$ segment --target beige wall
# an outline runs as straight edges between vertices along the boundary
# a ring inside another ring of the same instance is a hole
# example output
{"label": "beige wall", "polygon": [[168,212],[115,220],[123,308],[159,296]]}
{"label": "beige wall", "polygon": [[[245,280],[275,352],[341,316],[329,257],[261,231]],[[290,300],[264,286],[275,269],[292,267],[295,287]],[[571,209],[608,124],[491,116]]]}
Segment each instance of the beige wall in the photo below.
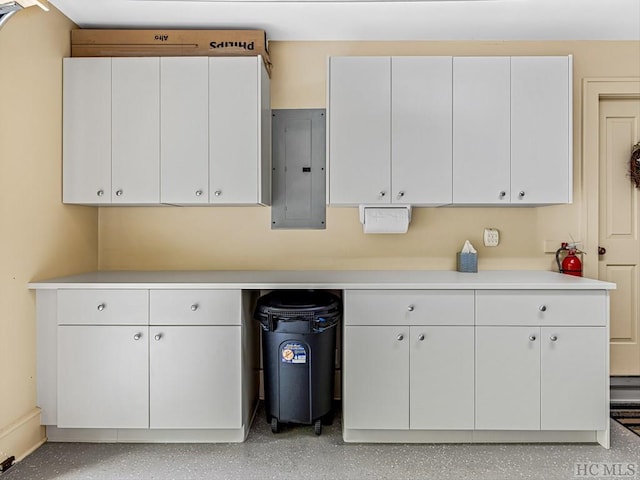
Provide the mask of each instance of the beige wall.
{"label": "beige wall", "polygon": [[[271,42],[270,47],[274,67],[272,81],[272,108],[325,108],[327,55],[574,55],[574,205],[533,208],[415,208],[409,231],[406,235],[363,235],[356,208],[328,208],[327,213],[327,229],[323,231],[271,231],[270,226],[270,209],[262,207],[232,208],[163,207],[153,208],[100,208],[100,269],[111,269],[454,269],[455,253],[468,238],[478,247],[480,269],[551,269],[553,255],[543,252],[544,240],[581,240],[584,228],[581,214],[585,196],[581,190],[581,84],[584,77],[640,76],[640,42]],[[482,243],[483,228],[491,226],[501,230],[501,245],[496,248],[483,248]],[[585,262],[595,261],[596,255],[589,255]]]}
{"label": "beige wall", "polygon": [[44,434],[36,407],[35,370],[35,295],[26,288],[31,280],[95,269],[97,265],[97,211],[91,208],[62,206],[61,200],[61,58],[69,53],[69,32],[73,24],[54,9],[48,13],[34,7],[16,13],[0,31],[0,220],[0,387],[0,461],[11,455],[20,458],[42,440]]}

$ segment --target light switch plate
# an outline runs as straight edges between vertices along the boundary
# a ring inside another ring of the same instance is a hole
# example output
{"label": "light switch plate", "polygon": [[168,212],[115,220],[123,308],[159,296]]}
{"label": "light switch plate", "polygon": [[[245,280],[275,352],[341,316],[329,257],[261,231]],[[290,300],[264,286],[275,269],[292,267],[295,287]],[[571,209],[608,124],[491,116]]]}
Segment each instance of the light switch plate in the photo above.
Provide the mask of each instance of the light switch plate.
{"label": "light switch plate", "polygon": [[485,228],[483,238],[484,246],[489,247],[495,247],[499,245],[499,231],[494,228]]}

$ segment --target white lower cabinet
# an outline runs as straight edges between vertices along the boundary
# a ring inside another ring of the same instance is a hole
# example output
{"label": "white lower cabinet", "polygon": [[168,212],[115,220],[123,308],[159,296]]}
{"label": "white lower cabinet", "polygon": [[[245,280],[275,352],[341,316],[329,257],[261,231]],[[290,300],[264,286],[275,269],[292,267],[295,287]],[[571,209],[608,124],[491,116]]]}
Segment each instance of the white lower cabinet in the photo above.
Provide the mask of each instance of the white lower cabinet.
{"label": "white lower cabinet", "polygon": [[606,390],[606,348],[607,336],[605,327],[568,327],[478,326],[476,332],[476,430],[534,430],[555,431],[578,430],[605,430],[607,421]]}
{"label": "white lower cabinet", "polygon": [[239,290],[64,290],[57,295],[57,416],[53,417],[55,426],[64,429],[121,429],[194,430],[225,431],[224,441],[241,441],[249,430],[251,414],[257,396],[256,369],[256,328],[247,317],[253,294],[245,295]]}
{"label": "white lower cabinet", "polygon": [[149,389],[148,375],[149,369],[149,355],[148,326],[66,325],[58,326],[58,401],[57,426],[63,428],[148,428]]}
{"label": "white lower cabinet", "polygon": [[164,326],[150,328],[149,424],[150,428],[187,428],[191,429],[222,428],[240,428],[242,424],[241,346],[241,326]]}

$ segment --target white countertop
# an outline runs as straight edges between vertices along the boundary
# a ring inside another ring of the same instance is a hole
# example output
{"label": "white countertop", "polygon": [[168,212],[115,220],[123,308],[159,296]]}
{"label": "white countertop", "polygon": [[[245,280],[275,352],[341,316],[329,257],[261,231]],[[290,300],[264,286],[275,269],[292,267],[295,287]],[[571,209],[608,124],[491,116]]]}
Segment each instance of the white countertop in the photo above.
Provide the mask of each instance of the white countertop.
{"label": "white countertop", "polygon": [[617,286],[613,283],[566,275],[548,271],[523,271],[519,270],[497,271],[483,271],[476,273],[462,273],[454,271],[417,270],[389,271],[271,271],[100,271],[28,283],[29,289],[247,289],[251,290],[286,289],[479,289],[483,290],[504,289],[614,290]]}

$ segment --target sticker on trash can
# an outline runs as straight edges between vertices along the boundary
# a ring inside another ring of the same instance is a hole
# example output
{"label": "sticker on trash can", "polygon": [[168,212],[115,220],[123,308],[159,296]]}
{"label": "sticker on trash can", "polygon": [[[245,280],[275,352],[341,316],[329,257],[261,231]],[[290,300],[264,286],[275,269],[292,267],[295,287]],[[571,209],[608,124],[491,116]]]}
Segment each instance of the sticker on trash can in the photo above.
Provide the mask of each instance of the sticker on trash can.
{"label": "sticker on trash can", "polygon": [[305,348],[302,344],[296,343],[286,343],[281,349],[281,360],[283,363],[302,364],[307,363],[307,353]]}

